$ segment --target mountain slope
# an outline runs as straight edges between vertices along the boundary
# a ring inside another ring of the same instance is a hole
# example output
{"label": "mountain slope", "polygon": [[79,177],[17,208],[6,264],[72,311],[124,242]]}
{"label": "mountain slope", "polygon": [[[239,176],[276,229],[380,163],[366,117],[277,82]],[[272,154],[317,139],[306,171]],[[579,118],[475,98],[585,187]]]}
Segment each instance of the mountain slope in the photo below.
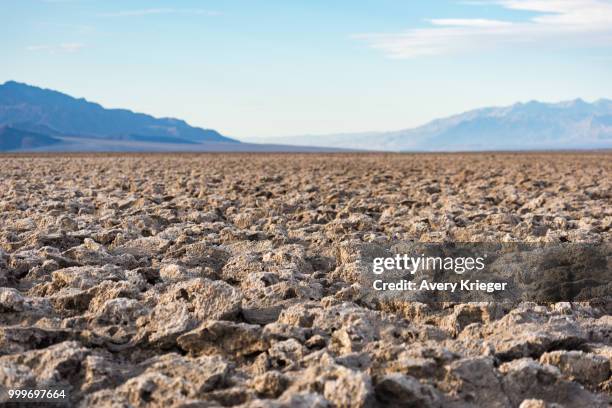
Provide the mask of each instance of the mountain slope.
{"label": "mountain slope", "polygon": [[53,137],[37,133],[29,132],[6,126],[0,128],[0,151],[6,151],[26,149],[33,149],[45,146],[49,146],[58,144],[62,141]]}
{"label": "mountain slope", "polygon": [[20,129],[52,135],[60,135],[89,138],[111,138],[144,140],[149,138],[153,141],[164,140],[179,143],[198,142],[213,142],[240,143],[235,140],[224,136],[214,130],[192,127],[182,120],[170,118],[155,118],[151,116],[122,109],[105,109],[101,105],[72,97],[59,92],[40,88],[12,81],[0,85],[0,125],[9,125]]}
{"label": "mountain slope", "polygon": [[519,103],[506,107],[479,109],[437,120],[416,128],[389,132],[372,132],[352,134],[289,137],[266,140],[270,142],[350,148],[398,151],[416,150],[421,151],[509,150],[596,148],[612,148],[612,101],[603,99],[590,103],[578,99],[554,104],[537,102]]}

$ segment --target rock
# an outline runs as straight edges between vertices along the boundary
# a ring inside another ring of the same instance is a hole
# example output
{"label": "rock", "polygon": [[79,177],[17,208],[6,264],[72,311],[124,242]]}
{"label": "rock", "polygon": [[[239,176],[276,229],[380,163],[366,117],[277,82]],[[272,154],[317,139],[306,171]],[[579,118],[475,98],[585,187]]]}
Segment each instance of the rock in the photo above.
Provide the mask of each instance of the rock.
{"label": "rock", "polygon": [[587,333],[576,320],[572,318],[556,316],[542,310],[532,310],[526,309],[515,309],[499,320],[487,326],[483,334],[489,343],[494,345],[495,355],[504,360],[533,356],[538,356],[554,347],[563,347],[574,348],[588,341],[589,337]]}
{"label": "rock", "polygon": [[608,379],[610,375],[610,360],[604,357],[580,351],[570,351],[561,350],[545,353],[540,358],[541,364],[549,364],[558,367],[565,376],[572,380],[576,380],[581,383],[585,384],[596,385]]}
{"label": "rock", "polygon": [[146,310],[140,302],[134,299],[122,298],[115,298],[107,300],[96,314],[97,321],[101,324],[112,324],[127,325],[134,324],[138,318],[146,313]]}
{"label": "rock", "polygon": [[286,340],[277,342],[271,345],[268,350],[268,365],[273,368],[280,369],[284,369],[288,370],[294,367],[295,364],[303,358],[306,353],[306,351],[302,344],[295,339],[291,338]]}
{"label": "rock", "polygon": [[462,359],[452,362],[446,369],[446,374],[443,382],[439,383],[438,387],[445,392],[453,397],[459,404],[464,403],[474,404],[478,406],[499,407],[509,407],[513,404],[506,395],[501,376],[495,368],[493,357],[476,357]]}
{"label": "rock", "polygon": [[562,406],[558,404],[552,403],[547,403],[546,401],[535,399],[525,399],[518,408],[562,408]]}
{"label": "rock", "polygon": [[267,398],[277,398],[282,394],[289,384],[289,379],[281,373],[277,371],[269,371],[254,378],[252,382],[253,389],[256,391],[259,396]]}
{"label": "rock", "polygon": [[80,289],[88,289],[106,280],[115,281],[125,280],[125,275],[121,269],[110,265],[101,268],[91,267],[74,267],[58,270],[52,273],[53,285],[58,288],[64,288],[66,287]]}
{"label": "rock", "polygon": [[282,310],[283,306],[281,305],[264,306],[259,303],[245,301],[242,306],[242,315],[247,323],[263,325],[274,322],[277,320]]}
{"label": "rock", "polygon": [[27,366],[9,361],[0,361],[0,383],[4,389],[20,389],[35,388],[38,382],[35,373]]}
{"label": "rock", "polygon": [[325,380],[323,388],[323,394],[334,406],[355,407],[364,407],[370,405],[373,397],[372,386],[369,378],[366,374],[339,367]]}
{"label": "rock", "polygon": [[391,255],[389,252],[379,245],[368,243],[364,243],[357,240],[351,241],[344,241],[339,244],[336,250],[336,260],[339,265],[356,262],[365,263],[372,262],[374,258],[381,257],[386,257]]}
{"label": "rock", "polygon": [[206,354],[221,353],[239,356],[248,355],[264,351],[268,347],[268,343],[263,339],[260,326],[241,323],[237,323],[211,320],[196,329],[184,334],[178,338],[178,344],[184,350],[196,354]]}
{"label": "rock", "polygon": [[471,304],[462,304],[454,306],[453,313],[447,317],[441,326],[448,329],[453,335],[457,335],[467,326],[473,323],[489,323],[502,317],[503,316],[503,312],[497,304],[491,303]]}
{"label": "rock", "polygon": [[225,264],[221,273],[222,277],[227,280],[239,282],[246,279],[246,278],[250,273],[263,272],[264,270],[264,266],[260,255],[255,253],[246,253],[248,254],[243,254],[230,258],[228,262]]}
{"label": "rock", "polygon": [[156,237],[144,237],[128,241],[118,246],[113,251],[118,254],[129,254],[138,257],[154,257],[165,251],[170,245],[172,241]]}
{"label": "rock", "polygon": [[[280,399],[280,403],[276,406],[281,407],[311,408],[326,408],[330,406],[329,404],[322,396],[315,393],[299,393],[295,394],[284,396]],[[261,406],[274,406],[276,405],[273,403],[269,405],[271,403],[267,402]],[[255,407],[256,405],[252,405]]]}
{"label": "rock", "polygon": [[22,312],[27,308],[26,301],[19,291],[15,289],[9,288],[0,288],[0,311],[3,313]]}
{"label": "rock", "polygon": [[412,377],[396,373],[388,375],[381,379],[376,386],[376,397],[384,406],[393,407],[442,407],[442,400],[438,392],[431,386],[421,384],[418,380]]}
{"label": "rock", "polygon": [[412,356],[400,354],[397,359],[393,360],[386,364],[385,371],[387,373],[400,373],[419,378],[427,378],[433,376],[438,370],[438,363],[432,358],[412,357]]}
{"label": "rock", "polygon": [[166,264],[161,267],[159,273],[161,279],[168,282],[197,278],[198,276],[197,272],[188,269],[179,265],[175,264]]}
{"label": "rock", "polygon": [[74,401],[78,396],[76,392],[81,375],[82,363],[91,352],[73,340],[52,345],[42,350],[33,350],[18,354],[0,357],[0,386],[8,388],[21,385],[37,389],[60,388],[66,389],[70,399]]}
{"label": "rock", "polygon": [[116,363],[107,356],[95,355],[88,355],[83,362],[84,379],[81,388],[84,393],[90,394],[106,388],[113,388],[133,376],[142,370],[131,365],[126,366]]}
{"label": "rock", "polygon": [[64,287],[49,297],[48,298],[55,310],[60,313],[69,315],[81,313],[87,310],[89,307],[90,302],[94,295],[93,293],[80,289],[68,287]]}
{"label": "rock", "polygon": [[563,381],[559,369],[550,365],[543,365],[529,358],[523,358],[501,365],[499,370],[504,374],[503,383],[503,389],[513,404],[519,405],[525,399],[540,399],[570,407],[603,407],[607,405],[606,399],[592,394],[576,383]]}
{"label": "rock", "polygon": [[[168,406],[175,405],[186,400],[183,389],[180,381],[177,381],[166,375],[154,372],[148,372],[139,376],[130,379],[126,382],[117,390],[123,401],[135,407],[158,406]],[[95,399],[87,402],[91,404]]]}
{"label": "rock", "polygon": [[150,372],[161,373],[171,377],[177,378],[188,383],[188,395],[196,396],[224,386],[227,382],[230,371],[230,366],[221,356],[202,356],[191,360],[175,354],[167,354],[162,357],[154,360],[152,364],[148,367],[145,373]]}
{"label": "rock", "polygon": [[196,267],[209,268],[218,274],[229,259],[229,254],[224,250],[218,247],[207,244],[203,241],[198,243],[188,244],[169,252],[167,256],[166,261],[175,260],[181,265],[187,268],[192,268]]}
{"label": "rock", "polygon": [[197,278],[171,285],[161,296],[158,303],[152,310],[143,329],[143,335],[148,336],[148,341],[161,347],[167,347],[173,345],[178,336],[194,328],[202,322],[208,319],[232,319],[240,312],[241,298],[240,293],[229,285],[221,281],[212,281],[205,278]]}
{"label": "rock", "polygon": [[194,403],[200,406],[217,406],[215,404],[201,400],[198,396],[224,386],[229,370],[227,365],[219,357],[202,357],[192,361],[175,354],[168,354],[161,358],[153,360],[144,372],[131,378],[113,391],[103,390],[88,395],[82,402],[83,407],[95,404],[107,405],[122,404],[139,407],[160,406],[189,406]]}
{"label": "rock", "polygon": [[18,353],[33,349],[40,349],[70,339],[70,332],[63,330],[52,330],[35,327],[17,327],[13,326],[0,328],[0,355],[11,354]]}

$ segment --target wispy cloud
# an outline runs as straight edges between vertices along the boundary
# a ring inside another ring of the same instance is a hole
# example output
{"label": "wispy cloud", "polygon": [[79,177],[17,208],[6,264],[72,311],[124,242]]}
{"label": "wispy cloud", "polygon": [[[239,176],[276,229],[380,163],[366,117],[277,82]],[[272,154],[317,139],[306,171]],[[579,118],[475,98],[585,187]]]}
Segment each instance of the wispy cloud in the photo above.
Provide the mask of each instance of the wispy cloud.
{"label": "wispy cloud", "polygon": [[451,26],[466,27],[489,28],[508,27],[512,25],[512,23],[507,21],[484,19],[430,19],[429,22],[434,25],[439,26]]}
{"label": "wispy cloud", "polygon": [[535,47],[548,46],[580,46],[586,44],[597,46],[612,46],[612,1],[606,0],[492,0],[463,2],[472,6],[497,5],[509,10],[517,10],[543,13],[527,20],[518,22],[514,21],[461,18],[429,19],[430,27],[412,29],[397,33],[374,33],[360,34],[353,37],[364,41],[374,48],[382,50],[390,58],[409,58],[488,50],[507,45],[518,44]]}
{"label": "wispy cloud", "polygon": [[220,12],[211,10],[199,9],[170,8],[169,8],[151,8],[147,9],[125,10],[114,12],[100,14],[100,16],[105,17],[124,17],[145,16],[149,15],[172,14],[198,15],[211,16],[216,16],[221,14]]}
{"label": "wispy cloud", "polygon": [[75,53],[81,50],[85,45],[81,43],[63,43],[56,45],[43,45],[45,44],[31,45],[26,47],[26,51],[39,52],[46,52],[54,54],[59,53]]}

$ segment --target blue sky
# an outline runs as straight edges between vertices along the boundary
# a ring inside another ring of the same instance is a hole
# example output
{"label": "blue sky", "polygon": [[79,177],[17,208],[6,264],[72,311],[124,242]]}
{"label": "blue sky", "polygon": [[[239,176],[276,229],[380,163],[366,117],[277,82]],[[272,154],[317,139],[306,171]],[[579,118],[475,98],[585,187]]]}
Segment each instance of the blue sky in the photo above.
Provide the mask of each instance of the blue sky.
{"label": "blue sky", "polygon": [[612,95],[612,0],[492,0],[488,1],[344,0],[263,1],[147,0],[0,0],[0,81],[13,80],[55,89],[111,107],[122,107],[159,116],[174,116],[199,126],[214,128],[225,134],[244,139],[275,136],[401,129],[419,125],[432,119],[483,106],[505,105],[528,100],[556,101],[578,98],[592,100]]}

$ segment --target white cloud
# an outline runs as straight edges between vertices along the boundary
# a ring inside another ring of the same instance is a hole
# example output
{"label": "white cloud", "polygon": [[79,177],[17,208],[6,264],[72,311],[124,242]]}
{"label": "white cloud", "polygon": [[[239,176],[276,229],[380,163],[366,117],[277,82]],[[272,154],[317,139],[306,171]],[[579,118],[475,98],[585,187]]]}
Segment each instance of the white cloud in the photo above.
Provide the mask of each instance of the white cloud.
{"label": "white cloud", "polygon": [[494,27],[507,27],[513,24],[510,22],[498,20],[480,19],[429,19],[430,23],[434,25],[441,26],[448,26],[471,27],[483,27],[487,28]]}
{"label": "white cloud", "polygon": [[26,47],[26,51],[39,52],[46,52],[54,54],[59,53],[75,53],[81,50],[85,45],[81,43],[62,43],[57,45],[31,45]]}
{"label": "white cloud", "polygon": [[210,10],[200,9],[188,9],[166,8],[148,8],[150,9],[126,10],[109,13],[100,14],[100,16],[105,17],[124,17],[145,16],[149,15],[172,14],[201,15],[210,16],[216,16],[222,14],[219,12]]}
{"label": "white cloud", "polygon": [[511,44],[536,47],[565,46],[608,46],[612,45],[612,1],[608,0],[492,0],[488,2],[480,1],[468,3],[472,6],[488,5],[495,4],[509,10],[519,10],[543,13],[528,20],[519,22],[512,21],[462,18],[429,19],[430,27],[407,30],[403,32],[386,34],[377,33],[357,35],[353,37],[365,41],[371,46],[381,50],[391,58],[412,58],[416,57],[488,50]]}

